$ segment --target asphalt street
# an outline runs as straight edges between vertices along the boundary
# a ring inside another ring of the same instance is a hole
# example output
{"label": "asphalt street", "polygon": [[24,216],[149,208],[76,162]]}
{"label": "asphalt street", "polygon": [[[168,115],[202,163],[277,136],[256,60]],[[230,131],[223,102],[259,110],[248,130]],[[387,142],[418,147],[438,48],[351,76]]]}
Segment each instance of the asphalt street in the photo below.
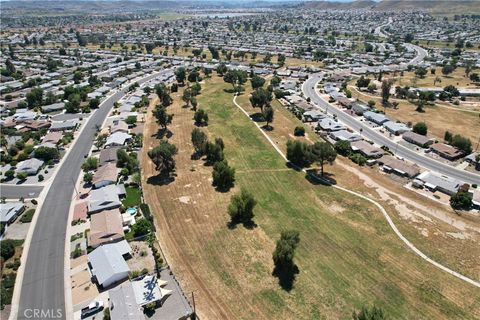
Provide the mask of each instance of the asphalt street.
{"label": "asphalt street", "polygon": [[4,197],[8,199],[31,198],[37,198],[42,190],[43,190],[43,186],[30,186],[16,185],[12,185],[2,184],[0,187],[0,193],[1,197]]}
{"label": "asphalt street", "polygon": [[[91,148],[97,128],[101,125],[116,101],[125,95],[127,89],[123,89],[103,102],[100,107],[91,117],[82,133],[77,137],[77,141],[68,155],[53,181],[47,194],[36,223],[28,253],[21,290],[17,319],[31,319],[32,310],[40,310],[44,312],[50,312],[50,316],[41,318],[51,318],[56,315],[60,315],[59,319],[65,319],[66,315],[65,311],[64,264],[66,230],[71,202],[74,189],[74,183],[78,178],[84,158]],[[140,84],[153,78],[166,71],[162,71],[148,76],[136,82]]]}
{"label": "asphalt street", "polygon": [[430,158],[428,158],[393,141],[376,131],[366,124],[349,115],[321,98],[316,92],[314,88],[322,78],[322,74],[314,74],[305,83],[303,88],[306,97],[310,97],[311,101],[317,105],[321,110],[327,110],[331,115],[336,115],[338,120],[356,131],[361,133],[365,138],[372,141],[381,146],[386,146],[396,154],[416,164],[425,168],[448,176],[463,182],[480,184],[480,176],[471,172],[458,169]]}

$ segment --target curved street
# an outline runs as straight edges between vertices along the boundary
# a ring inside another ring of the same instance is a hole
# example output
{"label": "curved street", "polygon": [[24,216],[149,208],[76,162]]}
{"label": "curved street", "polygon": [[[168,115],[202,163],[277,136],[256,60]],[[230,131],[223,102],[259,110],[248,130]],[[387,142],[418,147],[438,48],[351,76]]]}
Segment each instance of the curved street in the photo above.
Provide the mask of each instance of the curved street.
{"label": "curved street", "polygon": [[[64,162],[58,170],[57,174],[52,182],[38,215],[30,241],[27,237],[25,248],[29,251],[23,254],[27,257],[22,259],[25,263],[22,281],[17,278],[22,277],[21,268],[16,280],[19,285],[15,287],[15,291],[20,290],[20,299],[17,305],[12,304],[11,319],[24,319],[31,318],[32,310],[42,310],[49,313],[50,317],[66,318],[65,307],[64,266],[66,230],[72,196],[74,189],[74,184],[80,173],[85,154],[91,149],[98,126],[101,126],[116,101],[122,98],[127,92],[127,86],[109,97],[102,103],[97,111],[93,113]],[[163,70],[149,75],[137,81],[140,84],[168,71]]]}
{"label": "curved street", "polygon": [[361,133],[365,138],[370,140],[381,146],[385,146],[394,151],[398,155],[416,164],[425,168],[448,176],[463,182],[474,184],[480,184],[480,176],[474,173],[458,169],[430,158],[428,158],[393,141],[374,130],[369,126],[346,113],[322,99],[314,89],[319,81],[323,79],[323,74],[313,74],[303,85],[302,90],[304,93],[305,97],[309,97],[316,107],[323,111],[326,110],[331,114],[337,117],[337,119],[354,130]]}

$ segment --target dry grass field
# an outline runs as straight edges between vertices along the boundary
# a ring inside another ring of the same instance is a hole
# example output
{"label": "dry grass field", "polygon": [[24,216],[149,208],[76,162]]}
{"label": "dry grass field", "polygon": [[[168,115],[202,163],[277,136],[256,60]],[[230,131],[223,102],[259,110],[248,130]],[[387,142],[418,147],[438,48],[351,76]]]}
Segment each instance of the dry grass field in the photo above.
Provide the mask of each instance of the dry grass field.
{"label": "dry grass field", "polygon": [[[390,230],[382,215],[369,203],[329,187],[313,184],[306,179],[303,173],[290,169],[253,124],[232,102],[232,96],[222,90],[231,87],[216,76],[202,83],[202,94],[198,97],[199,107],[207,111],[210,119],[208,127],[203,128],[211,138],[222,137],[225,143],[226,158],[236,169],[236,187],[229,192],[219,193],[211,185],[211,167],[205,166],[202,160],[191,160],[192,148],[190,133],[193,128],[192,111],[181,106],[180,93],[174,94],[175,102],[168,110],[175,115],[170,128],[172,135],[169,139],[179,148],[175,180],[168,183],[157,182],[155,168],[145,153],[159,143],[156,134],[158,127],[149,111],[145,128],[145,139],[142,157],[142,181],[145,197],[155,215],[159,239],[168,261],[187,294],[194,292],[198,313],[201,319],[348,319],[353,311],[368,302],[382,306],[391,319],[472,319],[480,317],[480,294],[478,290],[438,270],[410,252]],[[301,240],[295,260],[300,270],[292,290],[288,292],[280,287],[276,278],[271,275],[273,267],[271,256],[280,231],[289,228],[299,229]],[[239,226],[229,230],[227,208],[230,197],[241,185],[253,192],[258,202],[255,212],[256,228],[250,229]],[[288,114],[277,111],[271,134],[276,134],[280,145],[292,131]],[[238,99],[245,106],[246,94]],[[327,171],[335,169],[327,166]]]}

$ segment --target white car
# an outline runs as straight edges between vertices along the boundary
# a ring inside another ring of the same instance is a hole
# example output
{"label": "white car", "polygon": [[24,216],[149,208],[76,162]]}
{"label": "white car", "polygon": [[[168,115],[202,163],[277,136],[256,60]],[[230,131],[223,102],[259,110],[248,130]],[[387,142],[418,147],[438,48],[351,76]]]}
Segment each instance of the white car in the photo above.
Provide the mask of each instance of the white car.
{"label": "white car", "polygon": [[104,305],[103,301],[95,300],[93,300],[89,305],[81,309],[81,317],[82,319],[86,317],[90,316],[102,310],[104,306]]}

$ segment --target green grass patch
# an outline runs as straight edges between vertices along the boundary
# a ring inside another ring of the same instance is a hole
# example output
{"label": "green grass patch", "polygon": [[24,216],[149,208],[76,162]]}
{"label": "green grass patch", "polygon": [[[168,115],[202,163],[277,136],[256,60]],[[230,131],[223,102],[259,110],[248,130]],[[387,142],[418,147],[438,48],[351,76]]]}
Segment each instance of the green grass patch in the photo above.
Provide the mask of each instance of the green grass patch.
{"label": "green grass patch", "polygon": [[30,223],[32,221],[34,213],[35,213],[35,209],[29,209],[21,216],[20,221],[22,223]]}
{"label": "green grass patch", "polygon": [[125,188],[126,192],[126,196],[122,203],[125,208],[137,206],[141,204],[141,190],[137,187],[127,187]]}

